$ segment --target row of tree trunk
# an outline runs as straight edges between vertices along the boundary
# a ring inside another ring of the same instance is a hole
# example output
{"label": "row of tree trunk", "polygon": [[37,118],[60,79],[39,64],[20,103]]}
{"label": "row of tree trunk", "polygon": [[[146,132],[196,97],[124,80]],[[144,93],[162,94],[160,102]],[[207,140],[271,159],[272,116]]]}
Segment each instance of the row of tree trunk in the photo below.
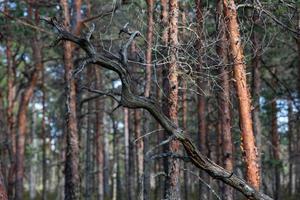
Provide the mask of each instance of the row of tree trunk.
{"label": "row of tree trunk", "polygon": [[[247,82],[243,49],[238,25],[236,7],[233,0],[217,0],[217,19],[218,41],[217,50],[220,67],[219,71],[221,88],[218,93],[219,109],[219,122],[220,131],[219,136],[223,151],[219,160],[226,170],[233,171],[233,150],[231,128],[230,90],[230,78],[234,79],[237,97],[239,104],[239,115],[243,154],[246,167],[246,180],[259,191],[261,183],[261,127],[259,117],[260,75],[260,59],[261,49],[258,36],[254,31],[252,38],[254,48],[252,66],[253,83],[252,88],[253,103],[257,109],[251,110],[251,99]],[[34,66],[22,95],[18,110],[17,120],[14,116],[15,98],[16,93],[14,84],[15,74],[12,55],[10,49],[12,45],[9,38],[6,42],[7,72],[8,78],[7,111],[7,133],[10,143],[8,148],[10,157],[8,191],[4,189],[3,179],[0,175],[0,194],[6,199],[15,196],[16,200],[23,199],[24,160],[25,142],[28,121],[27,116],[29,103],[43,69],[41,43],[38,32],[32,40],[32,47]],[[71,42],[64,42],[64,61],[66,92],[66,113],[65,120],[66,124],[65,177],[65,199],[79,199],[80,184],[79,169],[79,147],[78,98],[76,80],[73,76],[75,52],[75,48]],[[162,79],[164,94],[162,98],[164,113],[178,125],[178,88],[179,84],[178,69],[178,38],[179,2],[175,0],[161,0],[161,20],[164,28],[162,32],[162,42],[169,52],[168,64],[163,67]],[[107,161],[104,125],[103,119],[104,102],[98,99],[94,106],[97,111],[95,125],[96,138],[95,142],[97,170],[98,200],[104,200],[108,195],[108,178],[106,177]],[[138,182],[142,183],[138,191],[142,199],[150,199],[150,165],[146,156],[149,149],[149,140],[146,136],[136,144],[136,161],[138,172]],[[207,80],[200,76],[197,81],[198,93],[198,102],[197,106],[199,147],[201,152],[209,156],[206,117],[207,109],[206,98],[203,92],[207,90]],[[164,160],[164,169],[166,176],[164,194],[165,199],[180,199],[180,171],[179,160],[171,157]],[[149,97],[151,92],[152,68],[153,18],[154,0],[147,0],[147,20],[146,79],[144,96]],[[64,24],[70,32],[78,35],[81,27],[81,1],[75,1],[74,8],[75,14],[71,16],[68,0],[60,0],[63,10]],[[129,124],[130,110],[124,108],[125,163],[126,183],[131,189],[132,180],[131,161],[132,157]],[[92,137],[92,127],[88,127],[86,134],[85,199],[91,199],[91,188],[87,186],[92,181],[91,175],[92,149],[90,149]],[[277,123],[277,107],[275,99],[271,105],[272,126],[271,133],[274,159],[280,160],[280,148]],[[197,48],[199,55],[203,55],[203,1],[195,0],[197,23]],[[142,115],[148,118],[148,114],[135,110],[133,118],[135,138],[140,138],[142,134]],[[46,147],[45,92],[43,92],[43,164],[46,168]],[[89,68],[88,76],[95,74],[97,87],[102,88],[102,71],[95,68]],[[280,182],[279,165],[275,169],[275,191],[274,198],[279,200]],[[164,150],[175,154],[180,151],[179,141],[173,139]],[[186,93],[183,93],[183,128],[187,129],[186,120],[187,116]],[[38,25],[39,17],[38,9],[29,8],[29,17]],[[204,62],[201,56],[199,56],[198,63],[194,69],[201,74],[205,73]],[[233,188],[224,185],[224,199],[233,199]],[[200,183],[199,193],[206,199],[208,192],[206,186]],[[209,184],[209,176],[201,172],[200,177]],[[133,191],[129,190],[127,199],[134,199]],[[88,113],[92,112],[93,104],[88,101]],[[47,175],[43,172],[43,188],[45,188]],[[149,131],[149,122],[144,122],[145,130]],[[112,192],[117,196],[117,181]],[[120,167],[117,160],[116,176],[118,176]],[[253,17],[255,23],[259,23],[257,13]],[[233,66],[233,76],[231,76],[228,66]],[[92,124],[92,119],[87,117],[87,125]],[[164,140],[169,137],[171,133],[165,132]],[[117,128],[113,127],[115,135],[117,143]],[[43,190],[43,200],[47,197],[44,189]],[[114,149],[115,157],[117,157],[118,149]],[[133,55],[136,50],[132,44]],[[74,25],[70,26],[73,19],[75,21]],[[14,127],[16,122],[17,131]],[[185,88],[186,83],[182,82]]]}

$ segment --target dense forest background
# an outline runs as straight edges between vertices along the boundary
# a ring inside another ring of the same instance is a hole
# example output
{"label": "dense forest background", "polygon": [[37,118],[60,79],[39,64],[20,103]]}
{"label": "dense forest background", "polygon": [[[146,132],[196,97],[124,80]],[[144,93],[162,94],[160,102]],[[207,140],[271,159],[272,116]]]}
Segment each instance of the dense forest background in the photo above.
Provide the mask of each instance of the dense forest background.
{"label": "dense forest background", "polygon": [[287,200],[300,199],[300,0],[294,0],[144,0],[0,0],[0,200],[48,199],[125,200],[142,199],[147,200],[212,199],[282,199]]}

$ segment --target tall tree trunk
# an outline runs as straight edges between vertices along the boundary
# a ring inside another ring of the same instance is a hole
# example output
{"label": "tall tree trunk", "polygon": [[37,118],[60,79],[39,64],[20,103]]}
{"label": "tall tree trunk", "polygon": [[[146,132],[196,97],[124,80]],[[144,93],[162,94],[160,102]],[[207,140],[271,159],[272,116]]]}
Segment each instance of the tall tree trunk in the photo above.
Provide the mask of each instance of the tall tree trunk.
{"label": "tall tree trunk", "polygon": [[[186,77],[182,76],[181,75],[182,94],[182,127],[184,131],[187,131],[187,110],[188,106],[187,99],[187,82]],[[183,194],[184,199],[188,199],[189,195],[189,182],[190,184],[188,169],[189,166],[187,162],[184,162],[184,166],[183,177],[184,179],[183,184],[184,182],[183,191],[184,196]],[[186,3],[182,2],[180,6],[182,10],[181,15],[182,26],[186,27],[188,23],[187,19],[188,13],[187,7]],[[187,34],[186,29],[182,30],[182,37],[181,37],[183,42],[186,43],[187,37],[186,38]]]}
{"label": "tall tree trunk", "polygon": [[260,176],[257,157],[256,152],[255,140],[253,132],[252,120],[251,115],[251,109],[250,96],[247,85],[245,68],[246,68],[244,61],[244,56],[239,29],[239,25],[237,19],[237,13],[235,4],[233,0],[223,0],[224,17],[227,25],[228,33],[228,40],[230,44],[230,53],[233,61],[234,75],[239,105],[240,122],[240,126],[242,134],[242,144],[246,166],[246,179],[254,188],[258,190],[260,186]]}
{"label": "tall tree trunk", "polygon": [[[260,96],[261,81],[260,77],[261,59],[261,46],[259,43],[259,38],[258,31],[257,33],[254,28],[254,30],[251,37],[251,38],[253,45],[253,49],[252,70],[252,92],[253,104],[255,107],[252,112],[253,126],[253,130],[255,135],[257,150],[257,152],[258,162],[260,177],[262,172],[261,161],[261,152],[262,144],[261,139],[262,141],[261,128],[261,123],[259,115],[260,111],[260,104],[259,100]],[[258,15],[260,14],[255,11],[254,10],[253,17],[254,25],[258,27],[259,19]]]}
{"label": "tall tree trunk", "polygon": [[[206,90],[206,79],[205,81],[203,77],[197,77],[198,98],[197,103],[198,125],[198,136],[199,148],[201,152],[205,155],[208,155],[208,150],[206,147],[207,140],[206,109],[206,100],[204,94]],[[197,45],[198,56],[197,71],[200,75],[205,73],[203,66],[202,56],[203,52],[202,48],[203,48],[203,12],[203,2],[200,0],[195,0],[196,8],[197,33],[198,35],[197,42],[196,47]],[[199,197],[204,199],[208,199],[208,194],[207,187],[201,180],[199,183]],[[199,172],[200,176],[203,180],[206,184],[209,180],[208,176],[205,172],[201,171]]]}
{"label": "tall tree trunk", "polygon": [[[113,165],[112,184],[112,192],[111,199],[114,200],[118,200],[120,197],[120,191],[118,190],[121,190],[120,185],[120,178],[119,153],[119,137],[117,129],[117,123],[113,114],[111,114],[112,125],[113,137]],[[116,103],[112,103],[113,106]]]}
{"label": "tall tree trunk", "polygon": [[131,200],[132,196],[130,188],[131,188],[130,176],[129,159],[129,142],[130,144],[129,135],[129,112],[128,108],[124,108],[124,141],[125,155],[124,159],[125,167],[125,181],[127,190],[126,194],[126,198],[127,200]]}
{"label": "tall tree trunk", "polygon": [[[169,56],[168,77],[169,87],[167,92],[168,102],[168,117],[174,122],[178,125],[178,112],[177,114],[178,106],[178,84],[177,61],[177,57],[178,35],[178,19],[179,9],[177,0],[169,0],[169,41],[170,51]],[[166,158],[168,159],[166,179],[165,199],[176,200],[180,199],[180,186],[179,177],[180,173],[179,168],[179,160],[172,158]],[[172,140],[169,144],[169,151],[176,154],[179,150],[179,140]]]}
{"label": "tall tree trunk", "polygon": [[[105,161],[104,156],[105,152],[104,143],[104,125],[103,120],[104,114],[103,116],[104,110],[104,101],[100,99],[96,101],[96,151],[96,155],[97,171],[98,183],[96,189],[97,187],[97,199],[100,200],[104,200],[104,192],[105,188],[104,184],[108,184],[109,183],[104,181],[104,165]],[[97,87],[101,89],[103,88],[102,79],[102,70],[101,70],[95,66],[95,70],[96,82]]]}
{"label": "tall tree trunk", "polygon": [[[143,168],[143,162],[144,158],[143,153],[144,143],[142,139],[138,139],[136,143],[137,165],[137,174],[138,190],[140,195],[144,195],[141,193],[143,193],[141,185],[141,181],[143,174],[144,169]],[[141,136],[141,111],[139,110],[134,110],[134,126],[135,138],[140,138]],[[141,198],[140,196],[139,198]]]}
{"label": "tall tree trunk", "polygon": [[[27,115],[28,107],[30,100],[33,95],[35,86],[36,86],[39,76],[39,74],[43,67],[42,60],[42,54],[40,41],[36,36],[32,41],[32,46],[33,58],[35,67],[30,77],[30,79],[21,97],[21,101],[18,112],[18,132],[16,142],[16,172],[15,195],[15,199],[20,200],[24,198],[23,189],[24,169],[24,165],[25,141],[27,130]],[[37,22],[39,17],[38,15],[38,11],[36,8],[35,13],[35,19]]]}
{"label": "tall tree trunk", "polygon": [[288,195],[291,196],[294,194],[295,185],[294,184],[294,170],[293,150],[293,135],[294,131],[292,122],[293,120],[293,112],[292,101],[290,100],[288,100],[288,146],[289,164],[289,173],[288,190]]}
{"label": "tall tree trunk", "polygon": [[[91,101],[88,101],[87,110],[87,126],[85,138],[86,139],[85,151],[85,190],[84,194],[85,200],[91,200],[92,196],[92,129],[91,125],[92,123],[92,119],[93,105]],[[90,67],[87,70],[87,77],[92,77],[93,75],[93,69],[94,68]],[[91,87],[92,82],[90,78],[87,83],[88,87]],[[91,94],[86,95],[89,96],[86,98],[91,98]]]}
{"label": "tall tree trunk", "polygon": [[[144,141],[143,139],[137,139],[140,138],[141,137],[142,131],[142,124],[141,117],[142,119],[142,114],[141,110],[135,109],[133,115],[133,119],[134,123],[133,127],[134,131],[134,136],[137,140],[135,144],[136,154],[137,155],[135,159],[137,168],[137,181],[136,179],[137,185],[138,197],[139,199],[143,199],[143,188],[142,184],[144,180],[143,181],[144,165]],[[130,52],[133,57],[136,57],[138,53],[136,48],[136,44],[133,42],[131,46]],[[133,65],[132,72],[133,74],[137,74],[139,73],[138,68],[140,67]],[[138,88],[134,86],[136,91]]]}
{"label": "tall tree trunk", "polygon": [[[295,163],[295,174],[296,190],[294,190],[299,192],[297,192],[299,195],[300,187],[300,156],[296,156]],[[299,154],[300,152],[300,114],[300,110],[298,107],[297,120],[297,125],[296,130],[297,128],[297,134],[295,140],[295,154]],[[300,36],[296,36],[296,41],[298,53],[298,86],[297,84],[298,90],[298,100],[300,100]],[[297,11],[297,15],[298,19],[297,23],[298,25],[298,31],[300,28],[300,8],[298,5]]]}
{"label": "tall tree trunk", "polygon": [[43,185],[42,194],[42,200],[46,200],[47,196],[47,190],[46,186],[47,182],[47,157],[46,153],[47,147],[46,136],[47,138],[46,129],[46,87],[45,83],[44,70],[42,70],[42,94],[43,92],[42,101],[42,170],[43,168],[42,177],[42,187]]}
{"label": "tall tree trunk", "polygon": [[[7,200],[8,200],[8,198],[6,186],[4,180],[5,180],[3,174],[5,174],[7,170],[7,167],[5,167],[3,162],[1,160],[0,163],[0,199]],[[4,124],[5,123],[4,120],[5,117],[3,103],[3,96],[1,90],[0,93],[0,132],[2,133],[5,131],[4,128],[5,127]],[[5,148],[7,148],[3,145],[0,149],[1,153],[0,152],[1,159],[5,158]],[[1,137],[5,134],[2,134],[0,138],[0,140],[2,140],[6,142],[8,142],[7,138]],[[1,53],[0,55],[2,56]]]}
{"label": "tall tree trunk", "polygon": [[[153,32],[153,25],[154,27],[153,17],[154,1],[152,0],[146,0],[147,6],[147,40],[146,61],[146,83],[144,93],[145,98],[150,96],[151,85],[152,69],[151,71],[152,58],[152,54]],[[148,163],[149,158],[146,157],[147,153],[149,149],[149,145],[150,141],[148,137],[143,137],[144,143],[144,147],[143,151],[144,155],[143,167],[144,171],[143,180],[143,199],[146,200],[150,200],[150,189],[151,191],[150,182],[150,171],[151,169],[149,161]],[[150,130],[150,123],[149,118],[151,118],[150,114],[148,112],[144,112],[145,124],[144,122],[146,132]]]}
{"label": "tall tree trunk", "polygon": [[[187,82],[184,77],[182,80],[182,88],[183,86],[182,95],[182,127],[184,131],[187,131],[187,117],[188,113],[187,112],[188,108],[187,97]],[[184,197],[185,199],[189,199],[189,181],[188,166],[189,166],[187,162],[184,162]]]}
{"label": "tall tree trunk", "polygon": [[276,99],[273,99],[271,105],[271,132],[272,150],[273,158],[275,162],[274,167],[274,190],[274,200],[277,200],[281,198],[279,198],[280,190],[280,146],[280,142],[278,130],[277,121],[277,106]]}
{"label": "tall tree trunk", "polygon": [[15,166],[16,140],[16,136],[14,126],[15,122],[14,115],[13,109],[14,110],[15,87],[14,85],[15,77],[13,66],[11,49],[12,43],[9,37],[6,42],[6,48],[7,70],[7,111],[6,109],[7,117],[7,130],[8,148],[10,160],[10,162],[8,180],[8,191],[7,191],[9,199],[13,199],[14,195],[15,171]]}
{"label": "tall tree trunk", "polygon": [[[76,86],[75,81],[72,77],[72,72],[74,68],[72,58],[73,47],[71,43],[66,41],[64,44],[64,65],[65,71],[66,93],[67,98],[66,103],[67,112],[66,110],[66,142],[65,179],[65,200],[74,200],[79,199],[80,180],[79,175],[79,152],[78,131],[77,126],[76,103]],[[64,26],[70,30],[70,18],[68,0],[61,0],[60,2],[63,9],[64,22]]]}
{"label": "tall tree trunk", "polygon": [[[37,181],[37,166],[36,164],[32,164],[34,165],[30,167],[29,188],[29,198],[32,200],[36,199],[37,195],[36,189]],[[32,148],[32,149],[36,150],[38,147],[36,140],[37,136],[36,132],[37,126],[37,112],[33,107],[32,111],[31,124],[31,128],[29,140],[30,141],[29,143]],[[38,161],[38,154],[33,151],[30,161],[32,163],[37,163]]]}
{"label": "tall tree trunk", "polygon": [[[218,95],[220,105],[219,106],[219,114],[221,126],[221,134],[223,150],[222,151],[222,156],[224,168],[229,171],[233,171],[233,149],[231,133],[231,124],[230,101],[230,91],[229,72],[226,67],[228,63],[228,46],[226,38],[225,22],[224,22],[222,0],[217,0],[217,22],[218,26],[217,26],[219,38],[218,37],[217,51],[220,61],[220,65],[221,65],[219,73],[220,75],[220,86],[221,88]],[[233,188],[229,186],[225,185],[224,190],[223,196],[225,200],[233,200]]]}

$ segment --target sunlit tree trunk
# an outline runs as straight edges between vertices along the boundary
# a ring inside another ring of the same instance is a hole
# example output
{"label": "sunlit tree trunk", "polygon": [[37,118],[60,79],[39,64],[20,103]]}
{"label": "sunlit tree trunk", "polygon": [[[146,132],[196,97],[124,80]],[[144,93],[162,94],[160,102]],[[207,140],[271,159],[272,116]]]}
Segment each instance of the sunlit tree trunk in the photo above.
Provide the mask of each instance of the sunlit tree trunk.
{"label": "sunlit tree trunk", "polygon": [[239,25],[237,19],[237,13],[235,4],[233,0],[223,0],[224,17],[227,25],[229,46],[231,56],[233,61],[233,65],[234,77],[239,105],[240,125],[241,130],[242,134],[242,145],[244,154],[244,158],[246,165],[246,179],[255,189],[259,189],[260,185],[260,176],[257,157],[256,153],[257,151],[253,131],[251,113],[251,109],[250,96],[247,85],[244,58],[243,48],[241,44],[241,39],[239,29]]}
{"label": "sunlit tree trunk", "polygon": [[[218,95],[219,101],[219,116],[221,125],[221,129],[222,147],[223,147],[222,154],[222,158],[225,169],[232,172],[233,170],[233,148],[231,132],[231,124],[230,101],[230,93],[229,70],[227,69],[228,61],[228,42],[227,44],[225,25],[223,14],[223,5],[221,0],[217,0],[217,22],[218,26],[217,26],[219,38],[218,37],[217,51],[220,61],[220,68],[219,72],[220,76],[220,90]],[[224,184],[224,189],[223,198],[226,200],[233,200],[233,188]]]}

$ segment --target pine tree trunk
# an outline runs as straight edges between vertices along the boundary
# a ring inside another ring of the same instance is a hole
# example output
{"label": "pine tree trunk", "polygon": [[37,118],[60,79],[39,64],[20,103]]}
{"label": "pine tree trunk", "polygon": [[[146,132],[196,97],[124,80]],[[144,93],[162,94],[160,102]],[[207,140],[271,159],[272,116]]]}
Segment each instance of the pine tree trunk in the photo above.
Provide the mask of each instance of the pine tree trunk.
{"label": "pine tree trunk", "polygon": [[[79,173],[79,150],[78,131],[77,126],[76,103],[76,90],[75,81],[72,77],[73,66],[72,55],[73,47],[71,43],[66,41],[64,44],[64,65],[65,71],[66,93],[67,98],[66,103],[67,112],[66,110],[66,145],[65,172],[65,200],[74,200],[79,199],[80,182]],[[68,0],[61,0],[60,2],[63,9],[64,23],[65,27],[70,27],[70,18]]]}
{"label": "pine tree trunk", "polygon": [[[177,0],[170,0],[169,3],[169,45],[170,47],[168,71],[168,76],[169,87],[167,92],[168,102],[168,117],[174,122],[178,125],[178,112],[177,114],[178,106],[178,84],[177,61],[177,57],[178,35],[178,21],[179,9]],[[180,199],[180,186],[179,177],[180,173],[179,168],[179,160],[172,158],[168,158],[167,165],[166,181],[165,198],[169,200],[176,200]],[[177,154],[179,150],[179,140],[172,140],[169,144],[169,152]]]}
{"label": "pine tree trunk", "polygon": [[256,152],[255,140],[253,132],[251,113],[250,95],[248,91],[245,68],[246,68],[244,61],[244,56],[239,29],[239,25],[237,19],[237,13],[235,4],[233,0],[223,0],[224,17],[227,25],[228,33],[228,40],[230,44],[230,53],[233,61],[234,75],[239,105],[240,125],[241,130],[242,134],[242,145],[244,153],[244,159],[246,163],[246,179],[254,188],[258,190],[260,186],[260,176],[257,157]]}
{"label": "pine tree trunk", "polygon": [[[87,110],[87,117],[86,126],[87,126],[85,138],[86,139],[85,144],[85,166],[84,170],[85,176],[85,189],[84,194],[85,200],[91,200],[92,196],[92,159],[92,129],[91,125],[92,123],[92,119],[93,105],[91,101],[88,101]],[[93,68],[91,67],[90,66],[87,70],[87,77],[92,77],[93,75]],[[87,83],[88,87],[91,87],[92,82],[90,78]],[[91,96],[90,92],[87,96],[87,98],[90,98]]]}
{"label": "pine tree trunk", "polygon": [[[198,136],[199,148],[201,152],[205,155],[208,155],[208,149],[206,148],[207,138],[207,131],[206,126],[207,128],[206,119],[206,100],[204,94],[206,90],[206,81],[204,77],[197,77],[198,98],[197,103],[198,125]],[[200,0],[195,0],[196,8],[197,33],[198,35],[196,46],[198,54],[197,72],[200,74],[204,74],[205,72],[203,68],[203,63],[202,59],[203,49],[202,51],[203,45],[203,7],[202,3],[204,3]],[[208,199],[208,194],[207,187],[201,180],[199,183],[199,196],[204,199]],[[209,178],[207,174],[205,172],[201,171],[200,170],[199,174],[203,181],[207,183],[209,182]]]}
{"label": "pine tree trunk", "polygon": [[295,185],[294,184],[294,173],[293,148],[293,132],[294,134],[293,127],[293,123],[292,125],[293,117],[293,112],[292,101],[290,100],[288,100],[288,148],[289,162],[288,167],[289,165],[289,173],[288,190],[288,195],[291,196],[294,194]]}
{"label": "pine tree trunk", "polygon": [[[261,139],[262,141],[261,128],[261,123],[259,115],[260,111],[260,101],[259,103],[260,96],[261,80],[260,76],[261,64],[261,47],[259,43],[258,37],[259,37],[258,33],[254,30],[252,34],[251,38],[253,45],[253,49],[252,70],[252,92],[253,104],[255,107],[252,112],[253,124],[253,130],[255,135],[257,150],[258,163],[259,167],[260,177],[262,173],[261,160],[261,152],[262,144]],[[253,19],[254,23],[257,27],[259,22],[259,17],[257,12],[255,11],[254,10]]]}
{"label": "pine tree trunk", "polygon": [[[184,131],[187,131],[187,110],[188,106],[187,97],[187,81],[185,76],[181,76],[180,79],[182,90],[181,94],[182,112],[182,127]],[[189,191],[190,184],[189,173],[189,166],[187,162],[184,162],[184,164],[183,169],[184,167],[183,176],[183,195],[184,199],[188,199],[189,197]],[[183,26],[186,27],[188,24],[188,20],[187,18],[188,14],[187,3],[183,2],[180,4],[181,14],[181,21]],[[183,28],[181,35],[181,42],[182,40],[185,44],[189,38],[187,38],[187,31]]]}
{"label": "pine tree trunk", "polygon": [[[36,199],[37,195],[36,189],[37,181],[37,168],[36,164],[32,164],[34,165],[30,167],[29,188],[29,198],[32,200]],[[29,144],[34,150],[38,148],[37,142],[37,136],[36,132],[37,126],[37,112],[34,108],[32,111],[32,113],[33,113],[31,117],[31,127],[30,125],[31,130],[30,131]],[[30,159],[30,162],[33,163],[37,163],[38,161],[38,154],[34,152]]]}
{"label": "pine tree trunk", "polygon": [[47,148],[46,137],[47,137],[46,132],[47,131],[46,128],[46,88],[45,83],[44,70],[42,70],[42,94],[43,92],[42,101],[42,141],[42,170],[43,168],[42,175],[42,187],[43,185],[42,194],[42,200],[46,200],[47,196],[47,190],[46,186],[47,182],[47,157],[46,153]]}
{"label": "pine tree trunk", "polygon": [[131,200],[131,192],[130,188],[131,188],[130,176],[129,159],[129,142],[130,144],[129,137],[129,112],[128,108],[124,108],[124,141],[125,155],[124,159],[125,167],[125,180],[126,188],[126,198],[127,200]]}
{"label": "pine tree trunk", "polygon": [[[104,200],[104,192],[105,188],[104,183],[108,184],[109,183],[104,181],[104,162],[105,164],[104,156],[105,152],[104,143],[104,125],[103,120],[104,114],[104,101],[100,99],[97,99],[95,103],[96,113],[96,139],[95,137],[96,143],[96,155],[97,173],[97,177],[98,183],[96,189],[97,187],[97,199],[100,200]],[[101,70],[95,66],[94,69],[96,80],[96,82],[97,88],[101,89],[103,88],[102,71],[103,70]]]}
{"label": "pine tree trunk", "polygon": [[[30,79],[21,97],[21,101],[18,112],[18,132],[16,142],[16,169],[15,192],[15,200],[22,200],[24,196],[23,185],[24,175],[25,145],[25,141],[27,130],[27,121],[28,123],[27,115],[28,107],[30,100],[33,95],[34,89],[37,83],[39,76],[39,74],[43,67],[42,60],[41,49],[41,45],[39,40],[36,36],[32,41],[32,45],[33,57],[35,68],[31,75]],[[35,10],[35,16],[37,17],[35,20],[39,17],[38,14],[38,10]]]}
{"label": "pine tree trunk", "polygon": [[[218,31],[219,39],[218,37],[217,51],[220,61],[220,65],[221,65],[219,73],[220,73],[220,86],[221,88],[218,95],[219,99],[219,114],[221,126],[221,130],[222,146],[223,147],[222,154],[223,163],[225,169],[232,172],[233,170],[233,148],[231,132],[231,124],[230,101],[230,91],[229,72],[226,66],[228,65],[228,46],[226,38],[225,25],[223,18],[223,9],[222,0],[217,0],[217,18],[218,28],[217,26]],[[233,200],[233,188],[224,184],[224,192],[223,194],[224,200]]]}
{"label": "pine tree trunk", "polygon": [[[152,66],[151,68],[152,60],[152,54],[153,32],[153,25],[154,27],[153,17],[154,1],[152,0],[146,0],[147,4],[147,39],[146,60],[146,83],[144,93],[145,98],[150,96],[152,71]],[[144,146],[143,152],[144,154],[143,167],[144,171],[143,180],[143,199],[146,200],[150,200],[150,194],[151,190],[150,183],[150,177],[151,163],[148,162],[149,158],[146,157],[147,151],[148,153],[150,140],[147,136],[143,138]],[[150,129],[150,122],[149,118],[151,118],[150,114],[148,112],[144,112],[144,119],[146,119],[144,125],[147,133]]]}
{"label": "pine tree trunk", "polygon": [[277,108],[276,99],[274,99],[271,104],[271,125],[272,151],[274,162],[274,174],[273,178],[274,182],[274,200],[277,200],[281,198],[279,198],[280,190],[280,142],[278,130],[277,121]]}
{"label": "pine tree trunk", "polygon": [[6,42],[6,48],[7,70],[7,111],[6,109],[7,117],[7,130],[8,148],[10,160],[9,170],[8,181],[8,191],[7,191],[9,199],[13,199],[14,195],[15,170],[15,166],[16,144],[16,135],[14,127],[15,122],[13,110],[14,110],[15,87],[14,85],[15,79],[15,74],[13,68],[12,56],[11,49],[12,43],[10,39],[8,38]]}

